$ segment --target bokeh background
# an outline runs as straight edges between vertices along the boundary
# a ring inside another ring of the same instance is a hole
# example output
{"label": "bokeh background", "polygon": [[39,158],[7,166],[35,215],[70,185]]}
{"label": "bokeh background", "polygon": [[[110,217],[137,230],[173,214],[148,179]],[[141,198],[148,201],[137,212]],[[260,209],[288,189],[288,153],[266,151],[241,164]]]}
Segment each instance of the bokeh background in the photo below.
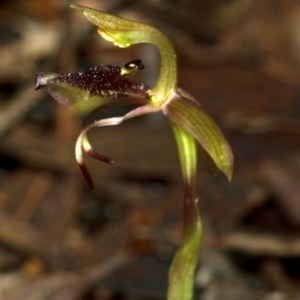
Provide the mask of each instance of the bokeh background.
{"label": "bokeh background", "polygon": [[[83,125],[95,119],[125,114],[127,108],[110,109],[89,117],[83,113],[74,115],[69,108],[59,106],[44,90],[34,91],[35,74],[39,72],[66,73],[85,70],[96,65],[112,63],[124,64],[135,59],[142,59],[146,68],[134,76],[151,86],[155,84],[160,64],[158,51],[150,45],[136,45],[126,49],[119,49],[101,39],[94,26],[88,22],[80,12],[70,9],[71,1],[1,0],[0,6],[0,299],[7,300],[68,300],[165,299],[168,267],[181,239],[182,186],[176,148],[168,122],[159,113],[129,121],[117,127],[95,129],[89,134],[95,148],[114,159],[116,164],[110,166],[85,158],[95,181],[95,191],[90,191],[81,175],[74,156],[75,141]],[[173,43],[177,52],[179,85],[197,98],[222,129],[232,146],[235,157],[233,180],[230,184],[216,169],[203,150],[199,149],[198,183],[199,203],[205,226],[204,244],[196,276],[195,299],[204,300],[226,299],[235,300],[300,300],[300,16],[300,1],[294,0],[77,0],[81,4],[155,26],[165,33]]]}

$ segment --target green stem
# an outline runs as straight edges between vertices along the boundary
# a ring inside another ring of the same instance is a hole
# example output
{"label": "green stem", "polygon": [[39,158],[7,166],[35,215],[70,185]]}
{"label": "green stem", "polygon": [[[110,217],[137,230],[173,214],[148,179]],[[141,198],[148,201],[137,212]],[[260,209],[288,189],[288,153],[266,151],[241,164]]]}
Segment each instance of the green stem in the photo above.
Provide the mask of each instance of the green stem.
{"label": "green stem", "polygon": [[197,201],[195,194],[195,189],[197,166],[197,156],[196,141],[186,132],[174,123],[171,123],[176,140],[178,148],[184,183],[184,193],[183,240],[182,244],[175,254],[169,273],[169,279],[168,300],[191,300],[193,297],[194,277],[195,271],[199,258],[199,253],[202,243],[202,223],[198,212]]}

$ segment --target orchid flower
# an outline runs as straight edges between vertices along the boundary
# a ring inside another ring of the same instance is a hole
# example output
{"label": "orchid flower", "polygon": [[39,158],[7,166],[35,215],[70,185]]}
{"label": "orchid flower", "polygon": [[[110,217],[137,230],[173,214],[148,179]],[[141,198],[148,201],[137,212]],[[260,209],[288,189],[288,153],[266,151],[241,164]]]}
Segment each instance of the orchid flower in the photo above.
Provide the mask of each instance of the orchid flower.
{"label": "orchid flower", "polygon": [[[93,181],[83,159],[85,153],[103,162],[112,163],[111,159],[95,151],[88,140],[87,133],[91,128],[117,125],[128,119],[151,113],[162,112],[170,122],[177,143],[184,184],[183,231],[183,243],[176,253],[170,269],[168,296],[168,300],[192,300],[194,275],[199,257],[199,252],[202,242],[202,225],[197,206],[198,198],[195,193],[197,169],[197,142],[205,149],[216,165],[230,180],[232,175],[233,157],[231,149],[219,128],[203,109],[197,100],[188,93],[177,87],[177,68],[175,52],[173,46],[167,37],[154,27],[122,18],[79,5],[71,5],[71,7],[81,11],[89,21],[98,26],[98,33],[106,40],[119,47],[125,48],[138,43],[151,43],[158,48],[161,60],[161,67],[156,85],[150,89],[144,83],[132,84],[129,79],[132,72],[145,68],[140,60],[130,62],[123,67],[112,65],[96,67],[84,72],[69,74],[55,74],[41,73],[37,74],[36,89],[44,88],[60,103],[64,105],[71,105],[88,101],[95,102],[97,107],[106,107],[114,105],[139,104],[138,108],[134,109],[122,117],[109,118],[96,121],[83,130],[77,140],[75,150],[76,159],[89,186],[93,189]],[[121,93],[130,97],[117,98]]]}

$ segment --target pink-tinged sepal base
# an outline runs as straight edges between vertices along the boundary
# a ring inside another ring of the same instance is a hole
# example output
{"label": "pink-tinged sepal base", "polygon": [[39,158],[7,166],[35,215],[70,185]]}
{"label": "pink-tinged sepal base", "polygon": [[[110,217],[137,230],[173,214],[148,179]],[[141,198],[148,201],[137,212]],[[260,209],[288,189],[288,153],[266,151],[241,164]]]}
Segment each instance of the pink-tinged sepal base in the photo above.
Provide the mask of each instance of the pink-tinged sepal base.
{"label": "pink-tinged sepal base", "polygon": [[88,140],[87,135],[88,131],[96,127],[114,126],[120,124],[124,121],[132,118],[146,114],[153,113],[159,111],[159,107],[155,106],[151,104],[146,104],[135,109],[131,111],[122,117],[109,118],[96,121],[83,130],[79,136],[76,143],[75,152],[76,160],[79,165],[85,179],[89,187],[93,190],[93,181],[91,176],[84,162],[83,154],[86,154],[92,157],[105,163],[111,164],[115,161],[101,154],[94,150]]}

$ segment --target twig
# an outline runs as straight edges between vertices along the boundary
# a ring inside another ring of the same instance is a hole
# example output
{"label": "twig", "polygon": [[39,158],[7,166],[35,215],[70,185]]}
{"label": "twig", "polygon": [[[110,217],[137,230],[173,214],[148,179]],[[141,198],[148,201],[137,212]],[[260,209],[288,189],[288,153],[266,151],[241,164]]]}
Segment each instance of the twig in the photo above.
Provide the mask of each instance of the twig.
{"label": "twig", "polygon": [[256,255],[269,255],[283,257],[300,257],[300,238],[283,238],[275,236],[264,234],[257,234],[242,232],[236,232],[238,233],[225,234],[221,237],[211,236],[207,236],[207,241],[206,245],[212,245],[222,250],[235,250]]}
{"label": "twig", "polygon": [[14,286],[6,290],[3,290],[3,299],[8,300],[40,300],[44,299],[61,300],[72,300],[77,299],[88,289],[98,281],[104,278],[123,265],[128,263],[132,258],[132,256],[126,253],[118,253],[111,256],[111,258],[105,259],[95,267],[85,270],[86,271],[58,273],[46,276],[33,282],[27,281],[18,286]]}

